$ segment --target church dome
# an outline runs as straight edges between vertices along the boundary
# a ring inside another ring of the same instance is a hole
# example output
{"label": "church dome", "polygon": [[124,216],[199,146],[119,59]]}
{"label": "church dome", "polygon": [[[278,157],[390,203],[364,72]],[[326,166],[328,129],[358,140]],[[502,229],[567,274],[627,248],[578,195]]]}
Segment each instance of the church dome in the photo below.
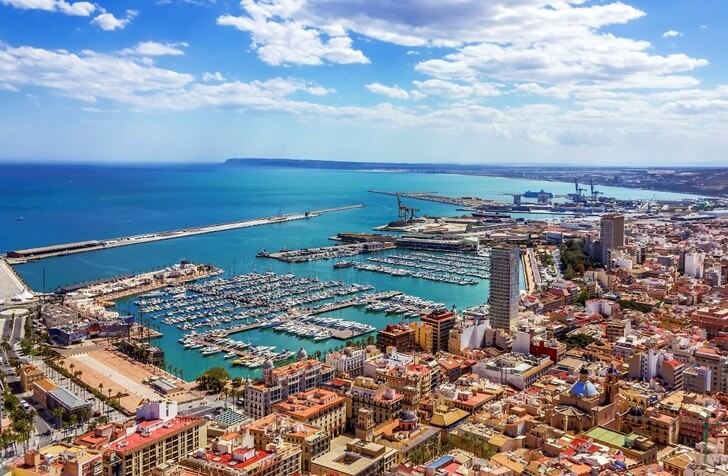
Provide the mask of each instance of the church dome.
{"label": "church dome", "polygon": [[402,421],[411,422],[415,422],[417,421],[417,417],[415,413],[410,410],[403,410],[400,414],[399,419]]}
{"label": "church dome", "polygon": [[302,346],[297,353],[296,355],[296,359],[299,360],[304,360],[308,358],[308,355],[306,351]]}
{"label": "church dome", "polygon": [[640,417],[644,415],[644,410],[639,406],[636,405],[629,409],[629,415],[636,417]]}
{"label": "church dome", "polygon": [[274,367],[273,361],[270,359],[266,359],[263,364],[262,368],[265,370],[273,369]]}
{"label": "church dome", "polygon": [[574,383],[569,392],[571,395],[583,397],[592,397],[597,396],[598,392],[596,388],[592,382],[588,381],[581,381],[581,380]]}

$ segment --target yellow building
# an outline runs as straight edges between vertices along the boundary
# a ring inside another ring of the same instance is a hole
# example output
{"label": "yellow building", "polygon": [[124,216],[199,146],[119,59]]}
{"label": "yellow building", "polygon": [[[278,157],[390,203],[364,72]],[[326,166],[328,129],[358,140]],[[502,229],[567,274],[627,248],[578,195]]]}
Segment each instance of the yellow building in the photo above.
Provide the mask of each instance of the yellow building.
{"label": "yellow building", "polygon": [[415,331],[415,344],[420,348],[425,351],[429,352],[432,350],[433,336],[433,328],[429,325],[422,322],[413,322],[409,324],[411,328]]}
{"label": "yellow building", "polygon": [[42,370],[34,365],[27,363],[23,363],[20,367],[18,374],[21,381],[22,388],[26,392],[30,391],[32,383],[44,378],[45,376]]}
{"label": "yellow building", "polygon": [[58,443],[36,450],[31,450],[26,453],[23,458],[17,460],[11,467],[10,475],[15,476],[96,476],[101,474],[102,466],[102,453],[82,447],[63,443]]}
{"label": "yellow building", "polygon": [[316,427],[328,432],[333,436],[337,436],[345,430],[346,420],[346,398],[332,391],[321,389],[315,389],[291,395],[285,400],[272,406],[275,411],[286,415],[297,421]]}

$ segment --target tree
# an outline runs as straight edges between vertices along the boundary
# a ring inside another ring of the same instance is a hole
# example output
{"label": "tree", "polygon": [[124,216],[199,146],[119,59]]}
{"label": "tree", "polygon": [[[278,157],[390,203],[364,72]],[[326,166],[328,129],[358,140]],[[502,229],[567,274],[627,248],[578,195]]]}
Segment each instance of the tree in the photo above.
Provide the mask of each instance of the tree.
{"label": "tree", "polygon": [[62,429],[64,413],[64,410],[61,408],[54,408],[51,412],[56,419],[56,423],[57,429]]}
{"label": "tree", "polygon": [[572,334],[566,338],[566,342],[569,347],[585,348],[595,340],[593,337],[587,334]]}
{"label": "tree", "polygon": [[231,384],[232,389],[233,393],[234,408],[237,410],[237,401],[240,393],[240,389],[243,385],[243,381],[241,377],[236,377],[232,379]]}
{"label": "tree", "polygon": [[579,293],[574,299],[573,303],[581,306],[584,307],[587,300],[589,296],[588,292],[586,290],[582,289]]}
{"label": "tree", "polygon": [[104,412],[103,404],[104,406],[103,397],[103,390],[104,386],[102,381],[98,384],[99,396],[100,406],[99,410],[101,414],[102,413]]}
{"label": "tree", "polygon": [[227,370],[221,367],[214,367],[209,369],[199,376],[197,379],[198,388],[210,392],[219,394],[226,385],[230,378]]}

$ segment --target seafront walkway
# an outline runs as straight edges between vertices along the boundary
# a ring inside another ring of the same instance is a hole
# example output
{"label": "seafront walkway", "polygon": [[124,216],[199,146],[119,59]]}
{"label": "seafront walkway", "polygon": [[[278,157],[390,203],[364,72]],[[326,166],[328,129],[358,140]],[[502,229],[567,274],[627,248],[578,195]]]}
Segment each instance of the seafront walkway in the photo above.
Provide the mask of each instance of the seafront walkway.
{"label": "seafront walkway", "polygon": [[21,279],[17,276],[12,268],[4,259],[0,258],[0,303],[4,302],[8,302],[13,298],[23,293],[26,289]]}

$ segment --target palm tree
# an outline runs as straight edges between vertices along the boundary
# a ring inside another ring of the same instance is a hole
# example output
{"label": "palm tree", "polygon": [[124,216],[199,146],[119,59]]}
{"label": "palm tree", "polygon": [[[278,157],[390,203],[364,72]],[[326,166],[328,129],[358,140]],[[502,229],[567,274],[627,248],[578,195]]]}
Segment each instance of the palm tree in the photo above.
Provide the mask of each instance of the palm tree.
{"label": "palm tree", "polygon": [[[69,367],[70,369],[70,373],[72,377],[75,377],[75,373],[74,371],[75,365],[74,363],[70,363]],[[74,384],[73,378],[70,378],[71,384]]]}
{"label": "palm tree", "polygon": [[[86,393],[86,389],[85,385],[82,385],[83,394],[83,398],[85,401],[87,397]],[[78,370],[77,373],[79,381],[81,381],[82,376],[83,374],[82,370]]]}
{"label": "palm tree", "polygon": [[103,413],[103,386],[104,388],[103,382],[100,382],[98,385],[98,389],[100,394],[99,401],[100,407],[99,409],[100,413]]}
{"label": "palm tree", "polygon": [[64,412],[62,408],[54,408],[51,412],[56,419],[56,425],[58,429],[61,429],[63,421]]}
{"label": "palm tree", "polygon": [[220,392],[224,395],[225,401],[225,407],[227,410],[228,404],[228,399],[229,391],[227,387],[223,387],[222,392]]}
{"label": "palm tree", "polygon": [[107,410],[107,416],[110,417],[110,406],[111,400],[112,390],[110,387],[108,390]]}
{"label": "palm tree", "polygon": [[69,426],[74,429],[73,430],[73,436],[75,437],[77,433],[77,428],[76,428],[78,421],[78,417],[74,414],[73,413],[70,417],[69,422]]}
{"label": "palm tree", "polygon": [[233,391],[234,407],[237,411],[238,408],[237,403],[238,398],[240,394],[240,388],[242,387],[243,383],[242,378],[240,377],[234,377],[231,382],[231,386]]}

